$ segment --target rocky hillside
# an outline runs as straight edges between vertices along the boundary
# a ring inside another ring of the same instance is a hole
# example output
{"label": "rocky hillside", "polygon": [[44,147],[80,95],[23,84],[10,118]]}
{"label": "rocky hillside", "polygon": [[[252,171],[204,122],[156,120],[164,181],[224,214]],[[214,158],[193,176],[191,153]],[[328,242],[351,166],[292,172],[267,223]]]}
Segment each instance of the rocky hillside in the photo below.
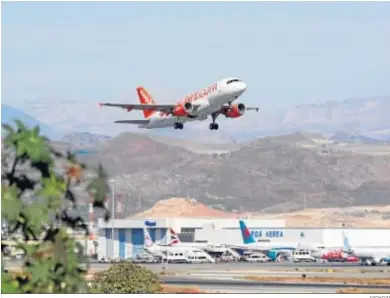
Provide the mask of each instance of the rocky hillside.
{"label": "rocky hillside", "polygon": [[174,198],[160,201],[151,208],[132,217],[133,218],[155,219],[166,217],[220,218],[248,218],[271,219],[284,219],[287,227],[340,227],[343,223],[346,227],[381,228],[388,228],[388,224],[390,219],[390,205],[349,207],[341,208],[308,209],[294,212],[272,214],[263,212],[259,213],[237,213],[225,212],[213,209],[193,199]]}
{"label": "rocky hillside", "polygon": [[166,142],[159,142],[145,135],[124,133],[116,137],[91,148],[97,153],[78,157],[88,164],[95,165],[101,161],[115,181],[116,192],[121,194],[126,214],[147,209],[160,200],[172,197],[185,197],[194,198],[207,205],[224,211],[250,211],[287,212],[301,209],[305,207],[310,208],[376,204],[387,204],[390,198],[390,156],[385,154],[380,156],[359,154],[344,150],[324,151],[315,142],[316,136],[301,134],[261,139],[244,145],[230,152],[219,154],[203,154],[190,151],[177,145],[173,146]]}
{"label": "rocky hillside", "polygon": [[195,199],[181,198],[170,198],[172,199],[162,200],[158,202],[151,208],[137,214],[131,217],[140,218],[154,218],[177,217],[182,217],[205,218],[227,218],[231,217],[236,218],[238,215],[235,213],[230,212],[226,212],[219,210],[211,208],[199,202]]}
{"label": "rocky hillside", "polygon": [[315,127],[319,128],[324,125],[323,131],[327,129],[324,127],[335,129],[362,130],[377,128],[383,126],[390,126],[389,119],[386,112],[390,107],[390,96],[383,96],[381,97],[359,98],[350,99],[342,101],[330,101],[320,104],[311,104],[294,106],[287,109],[280,119],[282,126],[305,128],[311,127]]}
{"label": "rocky hillside", "polygon": [[69,143],[76,147],[87,147],[101,143],[106,141],[110,139],[112,137],[104,135],[93,134],[86,132],[75,132],[66,135],[62,137],[61,141],[64,142]]}

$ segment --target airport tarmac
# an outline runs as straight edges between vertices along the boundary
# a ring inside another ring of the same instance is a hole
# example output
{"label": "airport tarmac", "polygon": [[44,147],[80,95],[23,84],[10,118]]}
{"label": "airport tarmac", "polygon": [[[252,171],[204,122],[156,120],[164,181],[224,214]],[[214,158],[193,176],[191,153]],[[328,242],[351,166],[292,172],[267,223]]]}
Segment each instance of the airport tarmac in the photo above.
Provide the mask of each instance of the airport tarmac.
{"label": "airport tarmac", "polygon": [[364,285],[350,285],[342,283],[328,283],[320,282],[316,283],[304,282],[268,282],[231,279],[216,279],[204,278],[164,276],[160,278],[162,282],[171,285],[176,286],[197,288],[204,291],[218,291],[228,293],[307,293],[336,293],[339,289],[352,287],[362,289],[390,289],[390,286]]}
{"label": "airport tarmac", "polygon": [[284,293],[288,294],[295,293],[300,293],[304,294],[315,293],[319,294],[322,293],[336,293],[337,289],[332,287],[326,288],[321,288],[309,286],[305,286],[301,288],[293,287],[288,285],[284,286],[276,285],[261,285],[253,286],[249,287],[244,285],[224,284],[223,285],[218,283],[214,284],[200,284],[195,280],[191,283],[185,284],[181,283],[175,284],[167,282],[167,284],[174,285],[180,287],[186,287],[197,288],[201,291],[205,292],[218,293],[240,293],[244,294],[255,293],[253,294],[262,293]]}
{"label": "airport tarmac", "polygon": [[[370,271],[372,272],[362,273],[358,270],[354,272],[349,271],[335,272],[308,272],[302,271],[294,272],[282,271],[276,272],[265,270],[238,271],[228,270],[230,271],[199,270],[193,270],[189,269],[191,270],[186,270],[186,275],[195,276],[205,278],[212,278],[216,276],[220,277],[229,276],[241,277],[250,276],[256,276],[279,277],[301,277],[304,273],[306,277],[345,278],[376,278],[380,279],[387,278],[390,280],[390,272]],[[177,275],[180,275],[180,272],[177,272]]]}
{"label": "airport tarmac", "polygon": [[306,287],[299,289],[292,287],[268,286],[260,286],[251,288],[236,286],[229,286],[227,285],[222,287],[217,285],[215,286],[202,286],[196,285],[195,287],[199,288],[200,290],[208,293],[233,294],[257,294],[261,293],[262,294],[276,294],[280,293],[285,294],[335,294],[337,291],[337,289],[331,288],[328,289],[312,287]]}
{"label": "airport tarmac", "polygon": [[[234,262],[230,263],[214,263],[192,264],[169,264],[165,263],[141,264],[140,265],[150,268],[163,265],[170,268],[174,270],[177,268],[195,268],[219,270],[230,269],[240,269],[244,270],[251,269],[258,269],[256,268],[279,270],[291,270],[295,268],[320,269],[339,269],[341,268],[346,269],[350,268],[351,270],[356,269],[366,270],[367,271],[390,270],[390,266],[386,265],[386,264],[374,266],[363,266],[358,263],[304,263],[282,262],[268,262],[264,263],[246,262]],[[90,265],[97,268],[100,266],[109,264],[97,263],[90,263]]]}
{"label": "airport tarmac", "polygon": [[[363,266],[358,263],[304,263],[282,262],[253,263],[249,262],[233,262],[231,263],[214,263],[192,264],[178,264],[156,263],[144,263],[138,264],[154,271],[160,272],[164,268],[172,272],[186,270],[184,271],[195,270],[206,270],[211,272],[235,270],[238,271],[244,271],[248,273],[252,270],[265,270],[271,272],[279,272],[304,271],[310,272],[321,271],[332,271],[336,273],[341,271],[346,272],[350,271],[354,272],[358,271],[365,274],[372,272],[376,272],[382,274],[390,272],[390,266],[386,265],[386,264],[374,266]],[[99,263],[95,261],[89,263],[90,270],[97,271],[108,269],[112,264],[108,263]],[[19,260],[9,260],[4,262],[8,268],[17,268],[21,266],[23,262]]]}
{"label": "airport tarmac", "polygon": [[[335,264],[307,263],[295,264],[297,263],[255,263],[240,262],[236,263],[176,264],[164,264],[160,263],[150,264],[139,264],[160,275],[161,281],[170,285],[189,287],[195,287],[203,291],[209,292],[232,293],[336,293],[338,289],[348,287],[371,288],[376,286],[367,286],[351,284],[330,284],[306,282],[296,282],[272,281],[272,277],[301,277],[303,273],[308,277],[358,278],[385,279],[390,279],[390,266],[361,266],[358,264],[351,264],[339,263]],[[108,269],[111,264],[93,262],[89,264],[91,272],[95,272]],[[16,270],[22,265],[22,261],[6,261],[6,268]],[[255,281],[247,279],[247,276],[254,276],[271,277],[271,281]]]}

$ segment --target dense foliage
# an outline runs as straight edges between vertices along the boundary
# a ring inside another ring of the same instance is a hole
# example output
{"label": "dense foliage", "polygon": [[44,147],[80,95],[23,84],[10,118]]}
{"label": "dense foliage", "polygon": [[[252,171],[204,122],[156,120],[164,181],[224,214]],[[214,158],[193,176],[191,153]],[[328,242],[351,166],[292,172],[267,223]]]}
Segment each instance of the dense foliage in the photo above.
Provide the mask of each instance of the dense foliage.
{"label": "dense foliage", "polygon": [[134,264],[125,261],[112,265],[108,270],[95,273],[91,284],[91,292],[95,294],[123,294],[127,293],[132,294],[146,294],[159,293],[162,289],[162,288],[157,275],[150,270],[135,264]]}
{"label": "dense foliage", "polygon": [[89,179],[85,179],[86,167],[76,161],[75,156],[70,153],[64,154],[53,149],[48,139],[40,135],[39,126],[29,130],[21,121],[16,121],[16,130],[8,125],[3,125],[6,134],[2,142],[2,187],[1,191],[2,201],[2,220],[6,222],[6,233],[17,243],[17,247],[23,250],[25,256],[21,274],[16,275],[9,272],[3,266],[6,254],[10,251],[2,245],[2,293],[79,293],[88,291],[85,276],[88,270],[82,248],[66,230],[70,229],[89,235],[88,226],[80,216],[75,211],[77,207],[76,190],[84,197],[84,205],[90,194],[94,196],[94,208],[104,209],[106,221],[108,217],[108,211],[104,206],[104,197],[109,190],[106,180],[107,176],[101,165],[94,176]]}

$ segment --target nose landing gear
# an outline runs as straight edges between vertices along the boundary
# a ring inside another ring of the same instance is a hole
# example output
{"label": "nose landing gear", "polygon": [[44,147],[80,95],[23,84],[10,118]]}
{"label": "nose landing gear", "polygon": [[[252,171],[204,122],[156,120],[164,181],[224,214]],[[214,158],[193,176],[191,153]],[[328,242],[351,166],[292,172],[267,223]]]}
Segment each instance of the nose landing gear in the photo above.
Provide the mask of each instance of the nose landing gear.
{"label": "nose landing gear", "polygon": [[216,118],[218,117],[219,113],[214,113],[210,116],[212,116],[212,123],[210,123],[209,128],[211,130],[218,130],[219,126],[217,123],[215,123]]}
{"label": "nose landing gear", "polygon": [[174,124],[174,129],[181,129],[179,130],[183,129],[184,126],[183,123],[177,122],[175,123]]}
{"label": "nose landing gear", "polygon": [[209,128],[211,130],[218,130],[219,126],[217,123],[210,123]]}

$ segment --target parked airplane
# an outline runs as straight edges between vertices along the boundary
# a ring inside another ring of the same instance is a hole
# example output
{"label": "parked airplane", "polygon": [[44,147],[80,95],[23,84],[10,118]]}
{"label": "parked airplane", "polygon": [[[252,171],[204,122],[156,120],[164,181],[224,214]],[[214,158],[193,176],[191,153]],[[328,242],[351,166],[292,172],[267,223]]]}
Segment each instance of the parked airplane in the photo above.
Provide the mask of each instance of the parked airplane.
{"label": "parked airplane", "polygon": [[140,128],[152,129],[157,128],[173,127],[176,129],[183,129],[185,121],[201,121],[206,119],[211,115],[212,121],[209,126],[209,130],[218,130],[219,126],[215,121],[219,115],[223,115],[227,118],[238,118],[245,114],[245,110],[254,110],[259,111],[258,107],[247,107],[242,103],[233,103],[236,99],[244,93],[248,86],[238,78],[226,78],[196,92],[190,94],[183,99],[173,104],[156,104],[150,94],[142,87],[136,88],[141,104],[100,103],[99,106],[107,106],[123,108],[128,111],[135,110],[142,110],[144,115],[145,120],[118,120],[113,123],[132,124],[136,124]]}
{"label": "parked airplane", "polygon": [[173,247],[189,247],[194,248],[201,249],[209,253],[228,253],[234,257],[236,257],[237,258],[241,256],[235,251],[226,245],[220,244],[201,243],[195,242],[181,242],[178,236],[175,231],[171,228],[169,230],[171,236],[171,240],[169,245]]}
{"label": "parked airplane", "polygon": [[164,253],[169,252],[184,252],[190,249],[187,248],[173,247],[169,244],[168,245],[164,245],[156,244],[151,238],[147,228],[144,228],[144,249],[149,253],[154,256],[159,256],[161,257]]}
{"label": "parked airplane", "polygon": [[209,262],[214,263],[215,261],[211,256],[207,254],[204,250],[193,247],[176,247],[171,244],[176,241],[173,238],[168,245],[160,245],[155,243],[151,238],[147,228],[144,228],[144,249],[150,254],[154,256],[161,257],[167,261],[188,261],[188,257],[195,257],[197,258],[202,257]]}
{"label": "parked airplane", "polygon": [[173,247],[189,247],[202,249],[211,248],[224,248],[224,246],[220,245],[215,245],[206,243],[190,242],[181,242],[177,234],[174,230],[173,228],[169,228],[169,232],[170,234],[171,240],[169,245]]}
{"label": "parked airplane", "polygon": [[287,252],[291,252],[297,248],[297,244],[295,243],[290,243],[282,242],[284,243],[266,242],[257,242],[253,236],[243,220],[239,221],[241,233],[243,240],[244,244],[242,245],[235,245],[236,248],[241,249],[255,250],[264,251],[275,250]]}
{"label": "parked airplane", "polygon": [[357,262],[358,258],[354,256],[350,256],[341,249],[328,248],[324,247],[317,247],[319,248],[311,251],[311,256],[319,260],[325,260],[329,262]]}
{"label": "parked airplane", "polygon": [[[203,251],[201,248],[189,246],[175,246],[176,243],[178,243],[175,237],[171,238],[170,242],[166,245],[162,244],[156,244],[151,238],[147,228],[144,228],[144,249],[151,254],[161,256],[161,253],[166,252],[186,252],[190,251],[195,252],[199,252]],[[178,238],[176,234],[177,240]]]}
{"label": "parked airplane", "polygon": [[292,252],[297,249],[307,249],[311,250],[318,249],[321,245],[318,243],[308,243],[286,242],[276,242],[274,241],[270,242],[256,241],[252,234],[250,232],[243,220],[239,220],[240,228],[244,244],[242,245],[234,246],[234,248],[239,249],[254,251],[259,251],[266,252],[267,256],[273,260],[275,260],[281,255],[291,255]]}
{"label": "parked airplane", "polygon": [[356,257],[360,259],[363,264],[375,266],[390,257],[390,247],[352,247],[350,244],[348,238],[343,231],[343,237],[344,251],[351,255]]}

